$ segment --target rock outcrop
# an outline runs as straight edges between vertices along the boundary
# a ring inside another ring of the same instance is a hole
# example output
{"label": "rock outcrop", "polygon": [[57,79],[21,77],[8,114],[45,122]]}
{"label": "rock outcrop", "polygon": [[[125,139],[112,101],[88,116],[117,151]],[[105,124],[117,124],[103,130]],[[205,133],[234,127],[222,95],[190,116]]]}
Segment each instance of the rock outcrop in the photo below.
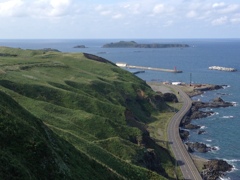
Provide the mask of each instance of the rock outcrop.
{"label": "rock outcrop", "polygon": [[215,180],[219,178],[220,177],[224,176],[224,173],[232,170],[233,166],[227,163],[226,161],[222,160],[212,159],[214,160],[209,160],[204,166],[204,171],[202,173],[203,180]]}
{"label": "rock outcrop", "polygon": [[205,153],[209,151],[214,150],[212,148],[207,146],[206,144],[197,142],[187,142],[186,145],[188,146],[188,150],[190,150],[190,152],[194,152],[196,151],[201,153]]}
{"label": "rock outcrop", "polygon": [[[180,125],[181,126],[188,129],[197,129],[197,126],[195,125],[190,124],[192,119],[198,119],[207,117],[212,115],[215,113],[212,111],[202,111],[199,109],[208,108],[213,108],[226,107],[233,106],[234,104],[230,102],[226,102],[222,99],[218,97],[218,98],[213,99],[213,101],[212,102],[208,102],[194,101],[192,104],[192,106],[190,112],[182,121]],[[198,128],[200,128],[199,126]]]}
{"label": "rock outcrop", "polygon": [[86,46],[84,45],[78,45],[76,46],[72,47],[74,48],[86,48]]}

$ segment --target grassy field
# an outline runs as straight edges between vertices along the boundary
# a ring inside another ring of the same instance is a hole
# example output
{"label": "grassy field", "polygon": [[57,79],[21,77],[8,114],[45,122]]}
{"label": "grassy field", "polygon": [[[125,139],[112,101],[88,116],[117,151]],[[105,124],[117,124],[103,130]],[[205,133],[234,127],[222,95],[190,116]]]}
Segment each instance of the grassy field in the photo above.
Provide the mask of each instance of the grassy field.
{"label": "grassy field", "polygon": [[[0,152],[0,176],[4,179],[123,179],[174,179],[174,161],[164,143],[155,143],[154,139],[166,140],[166,128],[168,119],[173,113],[171,107],[164,102],[155,99],[155,94],[145,82],[128,72],[117,67],[110,62],[97,57],[90,57],[81,53],[65,53],[43,50],[24,50],[17,48],[0,47],[0,141],[1,147]],[[150,130],[156,127],[157,131]]]}

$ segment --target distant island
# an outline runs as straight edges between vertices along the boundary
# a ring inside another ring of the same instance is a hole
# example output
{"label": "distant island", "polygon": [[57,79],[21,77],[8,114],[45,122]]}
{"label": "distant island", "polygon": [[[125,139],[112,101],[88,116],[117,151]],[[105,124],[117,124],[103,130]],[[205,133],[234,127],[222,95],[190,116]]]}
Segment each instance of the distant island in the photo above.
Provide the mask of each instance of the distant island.
{"label": "distant island", "polygon": [[74,48],[86,48],[86,46],[84,45],[78,45],[76,46],[72,47]]}
{"label": "distant island", "polygon": [[165,43],[161,44],[159,43],[143,44],[139,43],[141,44],[134,42],[136,41],[118,41],[120,42],[112,43],[114,42],[106,44],[101,47],[106,48],[182,48],[189,47],[189,45],[185,44],[179,44],[171,43],[169,44]]}

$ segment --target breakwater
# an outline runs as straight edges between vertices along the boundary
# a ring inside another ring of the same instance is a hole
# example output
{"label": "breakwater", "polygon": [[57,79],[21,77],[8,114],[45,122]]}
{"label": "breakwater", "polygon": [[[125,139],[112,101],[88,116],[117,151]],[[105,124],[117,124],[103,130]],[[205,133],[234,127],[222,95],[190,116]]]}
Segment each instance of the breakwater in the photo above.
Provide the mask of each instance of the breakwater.
{"label": "breakwater", "polygon": [[120,67],[134,69],[149,70],[160,71],[165,72],[178,73],[182,73],[182,71],[180,70],[175,69],[177,68],[171,69],[159,68],[153,67],[137,66],[131,65],[124,63],[116,63],[116,65]]}
{"label": "breakwater", "polygon": [[236,70],[238,69],[226,67],[216,66],[212,66],[208,68],[211,70],[227,71],[232,72],[238,71]]}

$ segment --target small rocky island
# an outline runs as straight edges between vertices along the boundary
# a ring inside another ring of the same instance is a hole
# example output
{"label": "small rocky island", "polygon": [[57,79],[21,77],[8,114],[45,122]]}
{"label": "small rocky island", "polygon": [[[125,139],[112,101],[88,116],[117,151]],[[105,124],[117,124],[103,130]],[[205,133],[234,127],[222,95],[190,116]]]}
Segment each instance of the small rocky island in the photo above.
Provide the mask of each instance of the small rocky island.
{"label": "small rocky island", "polygon": [[86,46],[84,45],[78,45],[76,46],[72,47],[74,48],[86,48]]}
{"label": "small rocky island", "polygon": [[106,44],[101,47],[106,48],[185,48],[190,46],[186,44],[171,43],[167,44],[169,43],[164,43],[160,44],[160,43],[142,44],[140,42],[140,44],[134,41],[118,41],[120,42],[110,43]]}

